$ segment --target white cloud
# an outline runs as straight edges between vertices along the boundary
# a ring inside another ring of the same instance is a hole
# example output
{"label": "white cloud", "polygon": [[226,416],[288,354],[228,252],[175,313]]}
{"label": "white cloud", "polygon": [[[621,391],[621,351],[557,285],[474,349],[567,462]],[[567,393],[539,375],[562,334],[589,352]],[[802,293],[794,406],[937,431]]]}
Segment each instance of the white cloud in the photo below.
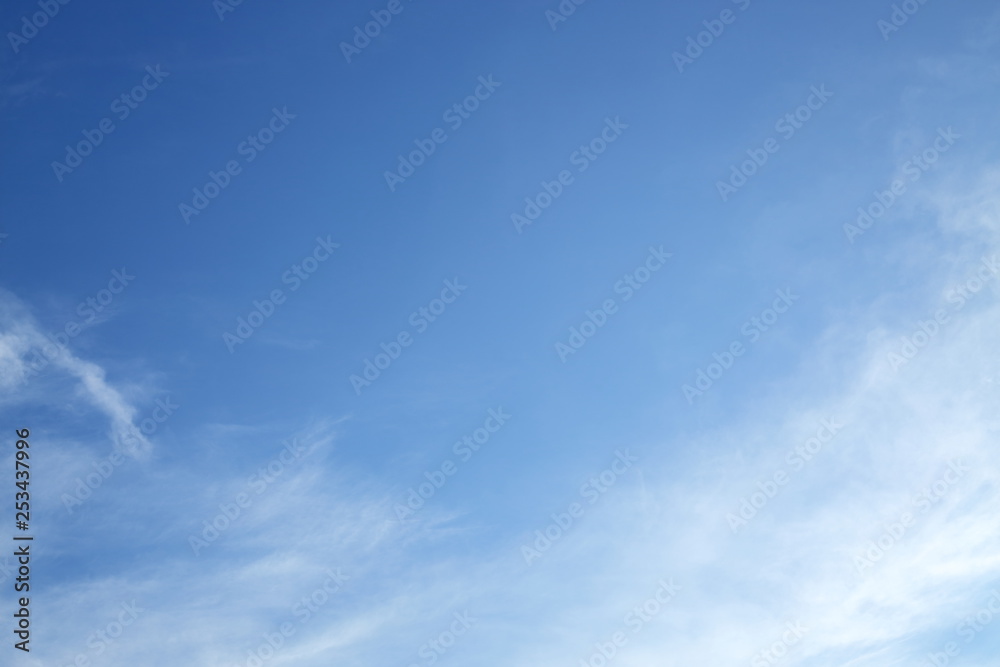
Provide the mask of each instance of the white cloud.
{"label": "white cloud", "polygon": [[137,410],[119,391],[107,381],[105,370],[98,365],[75,356],[68,348],[55,345],[43,332],[35,319],[18,299],[8,292],[0,290],[0,368],[3,372],[0,388],[8,401],[18,401],[23,391],[41,371],[63,373],[77,380],[78,395],[107,417],[111,424],[110,436],[115,443],[127,442],[124,451],[137,458],[147,456],[153,447],[147,437],[133,424]]}

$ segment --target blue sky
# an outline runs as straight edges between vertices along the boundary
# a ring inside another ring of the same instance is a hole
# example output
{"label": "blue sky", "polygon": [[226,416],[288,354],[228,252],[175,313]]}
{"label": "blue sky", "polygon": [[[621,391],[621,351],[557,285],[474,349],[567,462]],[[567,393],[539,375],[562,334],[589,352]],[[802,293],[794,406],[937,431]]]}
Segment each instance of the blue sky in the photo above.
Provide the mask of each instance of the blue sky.
{"label": "blue sky", "polygon": [[[505,4],[192,2],[161,8],[42,1],[5,6],[0,103],[4,121],[0,237],[0,395],[7,432],[31,429],[33,532],[31,653],[4,646],[3,665],[312,665],[549,664],[637,667],[710,661],[719,665],[928,665],[931,654],[968,667],[995,665],[999,611],[997,404],[998,187],[996,98],[1000,17],[993,2],[766,3],[755,0],[681,3],[519,2]],[[5,452],[5,494],[13,494],[13,443]],[[7,610],[12,604],[10,560],[0,562]]]}

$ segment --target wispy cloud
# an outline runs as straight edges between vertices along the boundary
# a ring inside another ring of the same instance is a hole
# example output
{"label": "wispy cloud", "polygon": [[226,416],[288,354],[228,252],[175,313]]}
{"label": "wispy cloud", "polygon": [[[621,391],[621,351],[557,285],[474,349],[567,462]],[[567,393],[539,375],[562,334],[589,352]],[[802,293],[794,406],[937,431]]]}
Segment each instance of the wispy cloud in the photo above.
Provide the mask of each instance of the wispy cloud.
{"label": "wispy cloud", "polygon": [[131,456],[147,457],[153,445],[134,423],[137,410],[106,378],[106,371],[95,363],[78,358],[68,347],[58,345],[45,335],[34,317],[15,296],[5,291],[0,291],[0,366],[3,370],[2,386],[7,397],[17,397],[20,388],[30,383],[32,378],[38,376],[38,366],[50,372],[62,373],[76,380],[77,394],[110,420],[110,436],[115,443],[129,442],[131,446],[124,448]]}

